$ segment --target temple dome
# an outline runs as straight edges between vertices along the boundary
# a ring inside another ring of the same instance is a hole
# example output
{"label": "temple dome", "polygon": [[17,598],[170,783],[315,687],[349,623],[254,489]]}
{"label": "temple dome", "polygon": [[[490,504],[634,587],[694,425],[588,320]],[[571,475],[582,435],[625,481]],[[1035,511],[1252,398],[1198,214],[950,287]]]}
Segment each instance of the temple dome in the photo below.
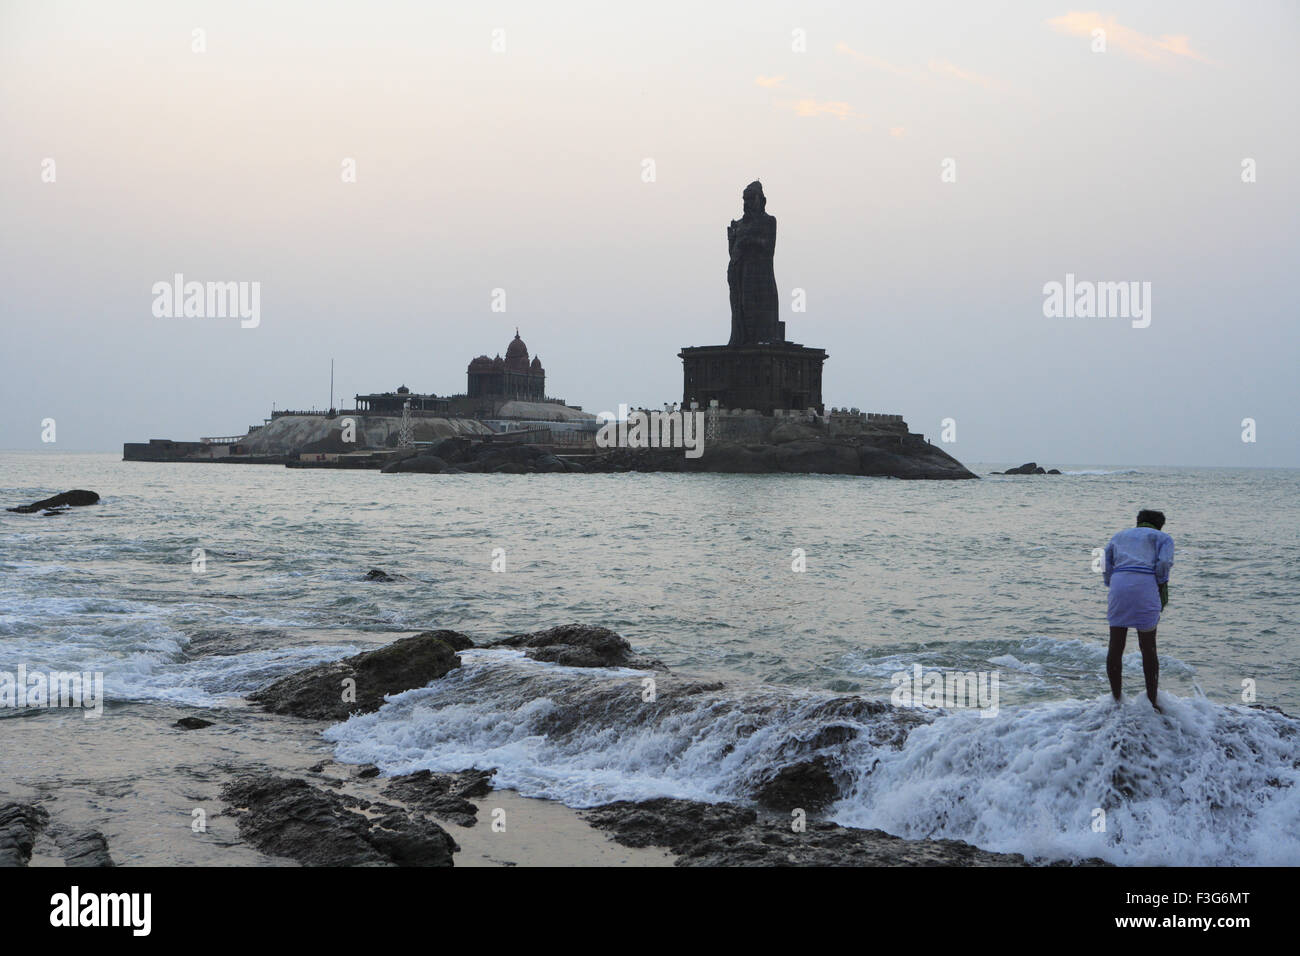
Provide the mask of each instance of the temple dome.
{"label": "temple dome", "polygon": [[544,370],[539,356],[535,356],[532,360],[530,367],[531,371],[537,373],[543,372]]}
{"label": "temple dome", "polygon": [[502,370],[505,366],[505,362],[499,353],[492,361],[492,366],[494,370]]}
{"label": "temple dome", "polygon": [[479,371],[491,371],[493,364],[492,359],[485,355],[481,355],[474,358],[469,364],[468,371],[472,372]]}
{"label": "temple dome", "polygon": [[513,371],[527,372],[529,364],[529,354],[526,345],[521,339],[517,330],[514,338],[507,347],[505,359],[505,367]]}

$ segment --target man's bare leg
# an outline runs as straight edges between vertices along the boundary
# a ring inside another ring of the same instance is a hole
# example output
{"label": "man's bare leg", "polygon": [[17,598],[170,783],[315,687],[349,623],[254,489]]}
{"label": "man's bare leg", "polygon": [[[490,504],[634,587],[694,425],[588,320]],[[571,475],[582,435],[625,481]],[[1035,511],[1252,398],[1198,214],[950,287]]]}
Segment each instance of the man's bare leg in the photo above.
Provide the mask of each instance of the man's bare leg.
{"label": "man's bare leg", "polygon": [[1156,628],[1148,631],[1138,631],[1138,640],[1143,662],[1143,668],[1147,695],[1154,709],[1158,712],[1162,712],[1157,702],[1157,695],[1159,668],[1156,646]]}
{"label": "man's bare leg", "polygon": [[1122,660],[1126,643],[1127,627],[1110,626],[1109,630],[1110,634],[1109,648],[1106,664],[1106,670],[1113,697],[1118,703],[1122,698]]}

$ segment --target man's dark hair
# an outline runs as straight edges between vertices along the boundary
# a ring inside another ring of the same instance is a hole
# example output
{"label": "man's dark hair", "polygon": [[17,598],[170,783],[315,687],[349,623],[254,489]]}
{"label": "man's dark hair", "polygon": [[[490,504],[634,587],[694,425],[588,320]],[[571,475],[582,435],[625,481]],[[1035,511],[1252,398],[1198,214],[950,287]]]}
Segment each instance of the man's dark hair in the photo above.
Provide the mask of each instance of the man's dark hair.
{"label": "man's dark hair", "polygon": [[1138,512],[1137,519],[1137,524],[1141,524],[1145,523],[1153,525],[1157,529],[1162,529],[1165,522],[1165,515],[1159,511],[1143,509]]}

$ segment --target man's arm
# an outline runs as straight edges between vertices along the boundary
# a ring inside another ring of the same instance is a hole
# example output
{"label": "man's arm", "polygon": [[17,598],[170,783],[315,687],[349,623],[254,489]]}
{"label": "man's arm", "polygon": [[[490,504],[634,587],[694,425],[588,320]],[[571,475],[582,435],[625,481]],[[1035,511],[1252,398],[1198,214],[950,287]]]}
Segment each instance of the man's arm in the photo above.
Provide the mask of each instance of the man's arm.
{"label": "man's arm", "polygon": [[1168,604],[1168,579],[1172,568],[1174,557],[1174,547],[1172,537],[1164,533],[1158,542],[1155,569],[1155,574],[1161,599],[1162,609]]}

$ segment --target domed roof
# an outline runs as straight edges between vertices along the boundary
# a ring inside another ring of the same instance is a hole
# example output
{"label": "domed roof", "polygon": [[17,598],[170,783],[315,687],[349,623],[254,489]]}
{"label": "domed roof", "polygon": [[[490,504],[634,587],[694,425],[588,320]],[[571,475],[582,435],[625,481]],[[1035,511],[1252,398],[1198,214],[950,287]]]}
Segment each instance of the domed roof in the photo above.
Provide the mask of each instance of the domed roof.
{"label": "domed roof", "polygon": [[492,361],[492,366],[494,370],[499,370],[505,367],[505,363],[500,354],[498,354]]}
{"label": "domed roof", "polygon": [[493,360],[486,355],[479,355],[470,362],[467,370],[471,372],[478,371],[491,371],[493,364]]}
{"label": "domed roof", "polygon": [[530,368],[534,372],[540,372],[544,371],[542,364],[541,364],[539,356],[535,356],[532,360]]}
{"label": "domed roof", "polygon": [[509,344],[506,351],[505,364],[507,368],[516,371],[528,371],[529,355],[526,345],[521,339],[517,328],[515,337]]}
{"label": "domed roof", "polygon": [[403,384],[397,390],[397,394],[401,395],[405,395],[410,393],[410,389]]}

